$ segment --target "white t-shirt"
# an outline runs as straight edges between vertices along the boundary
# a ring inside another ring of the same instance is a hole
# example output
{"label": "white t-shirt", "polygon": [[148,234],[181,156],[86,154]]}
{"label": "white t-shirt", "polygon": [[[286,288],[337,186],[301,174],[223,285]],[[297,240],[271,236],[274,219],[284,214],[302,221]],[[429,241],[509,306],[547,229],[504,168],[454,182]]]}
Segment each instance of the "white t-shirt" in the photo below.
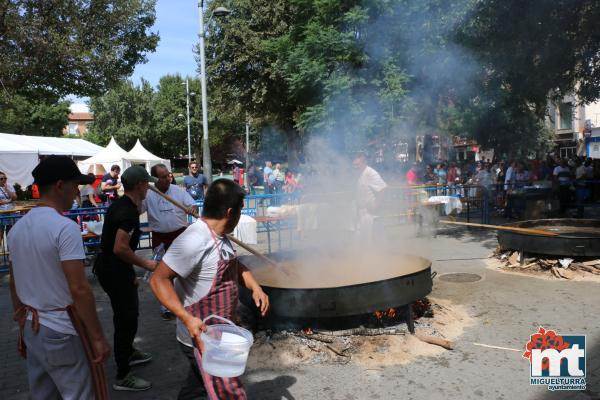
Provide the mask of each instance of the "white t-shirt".
{"label": "white t-shirt", "polygon": [[376,202],[375,194],[386,188],[387,184],[383,180],[377,171],[372,168],[367,166],[360,175],[357,186],[357,207],[371,210],[375,208]]}
{"label": "white t-shirt", "polygon": [[9,257],[12,263],[17,295],[22,302],[38,310],[40,324],[59,332],[75,335],[76,333],[66,311],[48,311],[69,306],[73,300],[60,262],[72,260],[83,260],[85,256],[83,244],[79,227],[75,222],[59,214],[56,210],[49,207],[38,207],[31,210],[13,226],[8,236]]}
{"label": "white t-shirt", "polygon": [[[194,304],[207,295],[212,287],[218,268],[218,263],[220,259],[217,249],[217,243],[223,259],[228,260],[235,256],[232,245],[225,236],[217,237],[216,243],[207,224],[201,220],[197,220],[176,238],[163,258],[166,265],[179,275],[174,281],[175,290],[184,307]],[[184,324],[178,318],[177,323],[177,338],[179,342],[188,346],[192,346],[192,341]]]}
{"label": "white t-shirt", "polygon": [[[149,227],[154,231],[164,233],[169,233],[188,226],[187,214],[179,208],[153,191],[148,191],[145,199],[142,203],[142,213],[148,211],[148,219]],[[179,187],[171,184],[165,194],[187,207],[189,207],[195,204],[194,199],[190,196],[188,192]]]}

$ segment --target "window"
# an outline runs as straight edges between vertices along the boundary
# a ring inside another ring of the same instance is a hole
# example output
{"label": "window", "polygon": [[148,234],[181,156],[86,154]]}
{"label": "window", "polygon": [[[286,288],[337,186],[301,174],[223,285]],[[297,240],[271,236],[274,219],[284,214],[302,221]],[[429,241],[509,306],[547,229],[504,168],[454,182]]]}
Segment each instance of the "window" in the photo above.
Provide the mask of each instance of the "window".
{"label": "window", "polygon": [[564,147],[560,148],[560,157],[563,158],[570,158],[576,155],[576,147],[572,146],[574,147]]}
{"label": "window", "polygon": [[69,122],[68,127],[68,134],[72,135],[76,135],[78,134],[77,127],[78,129],[78,124],[74,122]]}
{"label": "window", "polygon": [[560,124],[559,129],[564,130],[573,130],[573,106],[570,102],[568,103],[563,103],[559,106],[559,110],[560,118],[559,117]]}

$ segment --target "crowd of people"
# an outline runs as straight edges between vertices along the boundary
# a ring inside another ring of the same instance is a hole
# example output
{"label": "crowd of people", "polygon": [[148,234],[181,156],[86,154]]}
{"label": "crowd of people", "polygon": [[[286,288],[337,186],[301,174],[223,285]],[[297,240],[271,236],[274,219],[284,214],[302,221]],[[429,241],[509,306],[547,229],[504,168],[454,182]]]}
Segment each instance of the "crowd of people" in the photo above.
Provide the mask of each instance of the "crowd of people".
{"label": "crowd of people", "polygon": [[514,207],[509,196],[527,187],[546,188],[550,189],[560,202],[560,214],[564,215],[570,205],[576,205],[580,215],[582,211],[582,204],[598,200],[600,196],[600,161],[582,157],[564,158],[558,158],[549,156],[544,160],[534,159],[505,161],[505,160],[469,162],[441,162],[433,164],[423,164],[414,163],[405,174],[405,183],[411,186],[442,186],[448,188],[459,186],[471,186],[479,188],[483,195],[490,196],[497,206],[503,206],[506,210],[505,216],[512,217],[511,211]]}

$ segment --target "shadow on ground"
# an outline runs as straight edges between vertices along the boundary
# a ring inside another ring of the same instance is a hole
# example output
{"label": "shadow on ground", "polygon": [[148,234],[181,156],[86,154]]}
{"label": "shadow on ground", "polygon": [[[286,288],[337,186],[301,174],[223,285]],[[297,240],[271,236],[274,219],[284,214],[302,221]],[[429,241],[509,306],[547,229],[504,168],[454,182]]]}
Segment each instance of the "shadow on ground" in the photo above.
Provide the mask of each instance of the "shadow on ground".
{"label": "shadow on ground", "polygon": [[[248,398],[259,398],[263,400],[278,400],[282,399],[291,400],[296,400],[294,398],[288,389],[297,382],[297,378],[287,375],[282,375],[273,379],[245,384]],[[252,371],[246,375],[251,376],[253,371]]]}
{"label": "shadow on ground", "polygon": [[484,247],[490,249],[495,249],[498,244],[496,231],[479,229],[447,227],[442,226],[437,231],[437,236],[453,238],[465,242],[470,242],[479,243]]}

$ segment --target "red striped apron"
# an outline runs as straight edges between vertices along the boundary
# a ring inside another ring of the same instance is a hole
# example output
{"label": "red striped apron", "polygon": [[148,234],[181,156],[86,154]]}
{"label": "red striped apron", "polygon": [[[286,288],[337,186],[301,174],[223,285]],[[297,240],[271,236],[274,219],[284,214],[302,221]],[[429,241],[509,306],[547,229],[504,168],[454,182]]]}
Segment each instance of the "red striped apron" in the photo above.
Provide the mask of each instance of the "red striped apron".
{"label": "red striped apron", "polygon": [[[213,238],[219,256],[218,269],[211,288],[207,295],[197,302],[186,307],[187,311],[197,318],[202,319],[213,314],[235,321],[236,317],[236,309],[238,300],[239,262],[235,254],[229,261],[223,258],[220,246],[215,233],[207,225]],[[197,348],[194,348],[195,357],[206,389],[211,400],[219,400],[223,399],[242,400],[247,399],[246,393],[240,378],[224,378],[212,376],[204,372],[202,368],[202,356]],[[219,322],[212,319],[207,321],[208,326]]]}

